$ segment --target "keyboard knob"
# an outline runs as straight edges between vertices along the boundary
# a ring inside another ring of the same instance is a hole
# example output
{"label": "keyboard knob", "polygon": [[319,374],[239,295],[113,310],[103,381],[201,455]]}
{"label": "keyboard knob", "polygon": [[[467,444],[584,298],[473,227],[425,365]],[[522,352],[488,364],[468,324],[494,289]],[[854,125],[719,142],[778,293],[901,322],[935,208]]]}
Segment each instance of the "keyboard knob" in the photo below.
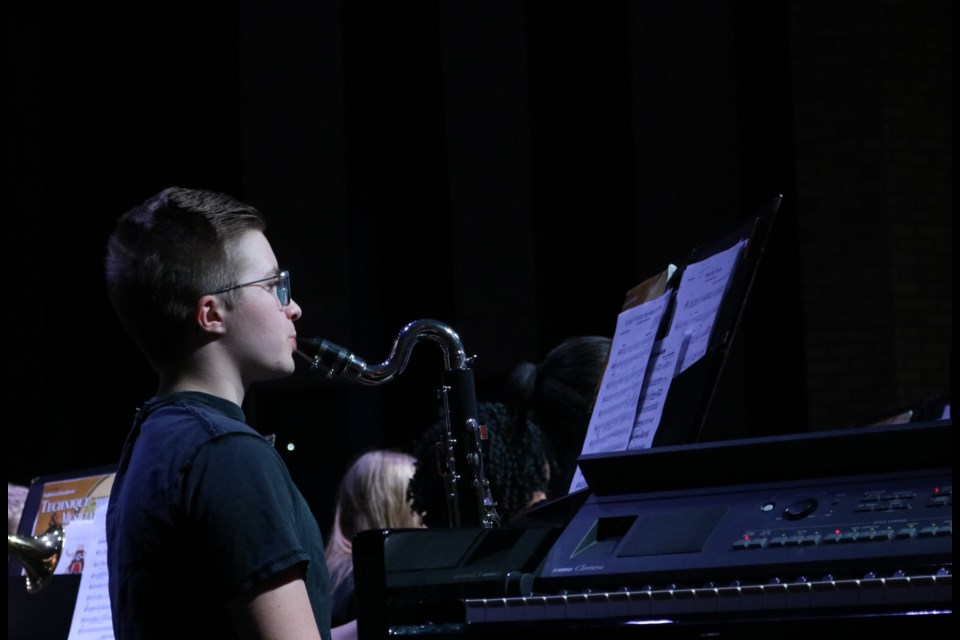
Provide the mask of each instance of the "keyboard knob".
{"label": "keyboard knob", "polygon": [[783,513],[783,517],[788,520],[798,520],[804,518],[815,510],[818,504],[816,500],[812,498],[797,500],[786,507]]}

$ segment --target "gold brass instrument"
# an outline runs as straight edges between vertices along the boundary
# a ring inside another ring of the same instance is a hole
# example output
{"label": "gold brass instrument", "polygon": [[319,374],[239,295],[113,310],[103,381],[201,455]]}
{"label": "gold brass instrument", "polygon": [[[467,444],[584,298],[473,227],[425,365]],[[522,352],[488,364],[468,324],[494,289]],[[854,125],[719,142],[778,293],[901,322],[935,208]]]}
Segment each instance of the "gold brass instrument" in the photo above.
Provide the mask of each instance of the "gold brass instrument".
{"label": "gold brass instrument", "polygon": [[26,588],[29,593],[35,593],[44,588],[52,577],[61,557],[64,543],[64,531],[61,525],[54,523],[43,534],[33,537],[21,536],[17,534],[8,533],[8,553],[21,563],[26,573]]}
{"label": "gold brass instrument", "polygon": [[[400,331],[386,360],[380,364],[372,366],[342,347],[322,339],[298,339],[298,344],[308,345],[318,350],[313,356],[298,350],[299,354],[329,378],[340,378],[361,384],[374,386],[390,382],[400,375],[406,366],[414,345],[424,339],[438,343],[443,351],[445,369],[440,393],[443,401],[446,423],[446,439],[440,445],[444,453],[447,500],[451,527],[495,527],[501,524],[484,470],[484,445],[486,435],[478,420],[473,374],[470,366],[472,358],[467,357],[460,338],[452,328],[436,320],[422,319],[409,323]],[[464,477],[463,469],[469,470],[469,477]]]}

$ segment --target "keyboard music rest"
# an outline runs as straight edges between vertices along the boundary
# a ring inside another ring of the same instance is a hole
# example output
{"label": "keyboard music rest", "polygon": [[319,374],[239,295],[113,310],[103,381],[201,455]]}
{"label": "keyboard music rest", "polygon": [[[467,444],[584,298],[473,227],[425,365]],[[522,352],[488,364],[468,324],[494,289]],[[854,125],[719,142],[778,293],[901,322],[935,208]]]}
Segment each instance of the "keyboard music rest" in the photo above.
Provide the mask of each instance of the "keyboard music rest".
{"label": "keyboard music rest", "polygon": [[578,463],[593,493],[605,495],[681,489],[702,486],[754,484],[776,481],[952,467],[952,419],[929,422],[854,428],[663,447],[579,456]]}

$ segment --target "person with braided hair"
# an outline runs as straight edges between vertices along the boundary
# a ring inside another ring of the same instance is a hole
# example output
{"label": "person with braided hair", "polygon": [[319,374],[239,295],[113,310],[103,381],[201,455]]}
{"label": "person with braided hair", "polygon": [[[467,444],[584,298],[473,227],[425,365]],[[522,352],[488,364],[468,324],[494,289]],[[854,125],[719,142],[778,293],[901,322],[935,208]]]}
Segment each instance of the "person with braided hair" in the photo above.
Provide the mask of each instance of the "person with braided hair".
{"label": "person with braided hair", "polygon": [[[499,402],[477,402],[477,420],[487,428],[487,450],[484,459],[484,469],[502,526],[509,526],[532,505],[546,499],[551,475],[556,472],[556,464],[550,453],[551,449],[541,429],[531,421],[512,422],[506,406]],[[418,513],[426,527],[450,527],[444,479],[441,475],[437,457],[437,443],[442,442],[446,434],[446,421],[442,416],[417,438],[411,450],[416,459],[414,474],[409,487],[409,495],[414,511]]]}

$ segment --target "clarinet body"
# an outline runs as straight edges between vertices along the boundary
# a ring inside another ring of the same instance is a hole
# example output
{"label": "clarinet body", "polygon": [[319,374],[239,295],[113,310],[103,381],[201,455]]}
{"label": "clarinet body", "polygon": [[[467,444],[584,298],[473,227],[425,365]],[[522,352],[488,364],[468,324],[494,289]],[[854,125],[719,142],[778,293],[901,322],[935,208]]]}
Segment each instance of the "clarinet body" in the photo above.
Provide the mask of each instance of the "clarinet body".
{"label": "clarinet body", "polygon": [[450,523],[450,527],[499,527],[500,521],[484,469],[484,446],[486,435],[478,419],[473,372],[459,336],[450,326],[435,320],[421,319],[408,324],[398,333],[386,361],[372,366],[344,348],[325,340],[301,339],[297,342],[315,347],[318,351],[312,357],[301,351],[297,353],[311,361],[311,367],[331,378],[372,386],[388,383],[398,377],[407,365],[413,347],[422,340],[430,340],[440,345],[444,356],[444,369],[440,391],[446,423],[446,441],[437,444],[443,458],[442,463]]}

